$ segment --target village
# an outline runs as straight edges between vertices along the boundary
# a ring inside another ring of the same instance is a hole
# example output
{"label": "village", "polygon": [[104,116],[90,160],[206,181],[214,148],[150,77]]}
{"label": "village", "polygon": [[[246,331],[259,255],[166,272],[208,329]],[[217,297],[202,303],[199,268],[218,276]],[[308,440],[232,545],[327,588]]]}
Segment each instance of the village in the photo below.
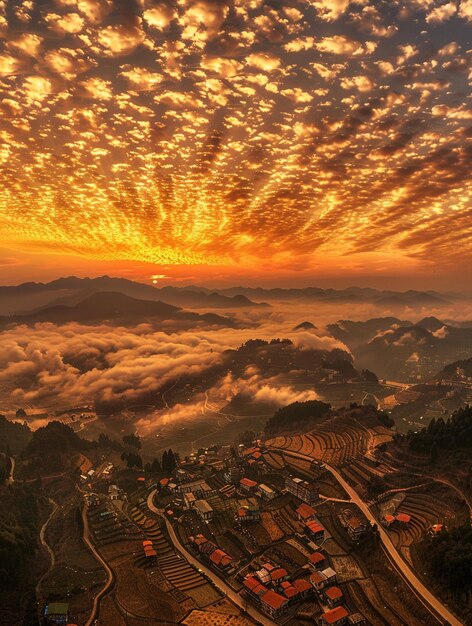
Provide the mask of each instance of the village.
{"label": "village", "polygon": [[[303,460],[280,455],[276,446],[256,440],[242,444],[216,446],[201,449],[182,459],[175,453],[173,470],[150,476],[148,472],[126,471],[106,459],[96,467],[85,467],[78,481],[84,504],[83,515],[91,549],[109,572],[102,599],[93,615],[99,625],[104,614],[110,619],[113,601],[120,610],[151,623],[158,610],[161,624],[220,624],[209,620],[223,612],[227,624],[311,624],[343,626],[391,623],[398,622],[419,626],[427,613],[398,575],[391,585],[393,574],[384,554],[379,549],[379,527],[367,518],[319,459]],[[377,502],[380,524],[394,539],[417,531],[418,520],[401,509],[403,493]],[[70,624],[72,619],[81,624],[80,613],[66,599],[45,604],[43,624]],[[132,584],[138,588],[148,613],[136,612],[132,607]],[[438,519],[423,532],[438,532],[442,526]]]}

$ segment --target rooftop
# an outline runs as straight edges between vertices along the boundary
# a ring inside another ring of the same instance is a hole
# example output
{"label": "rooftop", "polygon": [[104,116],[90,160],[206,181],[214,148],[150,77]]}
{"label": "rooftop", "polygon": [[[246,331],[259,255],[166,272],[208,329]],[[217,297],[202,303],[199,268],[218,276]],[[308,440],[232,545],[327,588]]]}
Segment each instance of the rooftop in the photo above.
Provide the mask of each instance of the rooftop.
{"label": "rooftop", "polygon": [[345,607],[340,606],[335,608],[324,613],[322,617],[325,622],[329,624],[334,624],[340,620],[344,618],[348,617],[349,614]]}
{"label": "rooftop", "polygon": [[274,609],[279,609],[287,603],[287,599],[275,592],[269,589],[262,597],[261,601]]}

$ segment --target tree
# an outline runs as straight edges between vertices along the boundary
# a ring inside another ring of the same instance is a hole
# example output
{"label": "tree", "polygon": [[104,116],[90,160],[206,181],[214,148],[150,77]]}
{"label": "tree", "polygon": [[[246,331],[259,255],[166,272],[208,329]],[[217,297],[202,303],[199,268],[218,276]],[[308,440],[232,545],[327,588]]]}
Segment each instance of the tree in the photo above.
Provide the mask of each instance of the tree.
{"label": "tree", "polygon": [[165,473],[169,473],[168,455],[167,450],[164,450],[162,457],[162,461],[161,466],[162,464],[162,469],[164,472]]}
{"label": "tree", "polygon": [[250,430],[245,430],[244,432],[240,434],[239,438],[240,442],[247,446],[251,445],[256,438],[256,434],[254,431]]}
{"label": "tree", "polygon": [[141,442],[139,437],[134,434],[130,434],[129,435],[125,435],[122,439],[125,444],[131,447],[133,447],[139,450],[142,446]]}
{"label": "tree", "polygon": [[154,458],[153,462],[152,460],[151,471],[154,473],[159,473],[161,470],[161,465],[158,459],[156,458]]}
{"label": "tree", "polygon": [[430,461],[432,465],[435,465],[438,458],[439,451],[436,442],[433,442],[430,449]]}

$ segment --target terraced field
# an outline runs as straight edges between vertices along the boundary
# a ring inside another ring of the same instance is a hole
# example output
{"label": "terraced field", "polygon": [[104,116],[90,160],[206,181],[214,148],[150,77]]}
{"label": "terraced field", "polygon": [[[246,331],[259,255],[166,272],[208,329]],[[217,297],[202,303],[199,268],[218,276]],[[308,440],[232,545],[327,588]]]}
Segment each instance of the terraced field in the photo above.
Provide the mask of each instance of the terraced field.
{"label": "terraced field", "polygon": [[[281,435],[267,442],[268,446],[295,451],[301,453],[328,464],[341,467],[355,460],[364,458],[367,453],[378,445],[391,439],[391,434],[389,430],[380,426],[376,427],[367,427],[351,417],[342,417],[330,420],[320,425],[315,432],[298,435]],[[277,468],[277,459],[270,453],[270,463]],[[306,470],[310,470],[308,462],[300,461],[300,469],[306,464]],[[279,466],[283,466],[283,460],[278,460]]]}

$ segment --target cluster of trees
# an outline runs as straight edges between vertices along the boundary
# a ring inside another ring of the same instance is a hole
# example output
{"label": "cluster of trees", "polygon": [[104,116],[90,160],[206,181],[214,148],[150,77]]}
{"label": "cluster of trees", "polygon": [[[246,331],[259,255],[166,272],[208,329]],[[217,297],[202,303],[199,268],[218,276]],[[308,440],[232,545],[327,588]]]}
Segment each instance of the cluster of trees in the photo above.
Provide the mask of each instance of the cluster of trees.
{"label": "cluster of trees", "polygon": [[125,445],[136,448],[137,450],[141,449],[142,445],[139,436],[138,436],[134,434],[131,434],[123,436],[122,440]]}
{"label": "cluster of trees", "polygon": [[128,468],[132,468],[143,469],[143,462],[141,457],[138,453],[130,452],[123,452],[121,455],[121,460],[126,462]]}
{"label": "cluster of trees", "polygon": [[430,540],[426,554],[431,573],[435,579],[455,594],[468,593],[472,587],[472,528],[470,523],[450,530],[444,530]]}
{"label": "cluster of trees", "polygon": [[32,560],[36,552],[39,532],[39,515],[37,494],[33,492],[34,487],[16,484],[14,488],[3,488],[0,500],[0,589],[4,590],[18,588],[19,584],[30,574]]}
{"label": "cluster of trees", "polygon": [[449,419],[445,420],[442,418],[432,420],[427,427],[418,432],[409,432],[407,438],[410,448],[417,452],[429,453],[433,463],[441,450],[453,450],[457,449],[472,450],[472,406],[467,406],[456,411]]}
{"label": "cluster of trees", "polygon": [[293,430],[298,428],[302,429],[308,427],[313,423],[321,420],[329,415],[331,411],[331,405],[317,400],[303,402],[296,402],[288,405],[277,410],[274,414],[268,421],[265,428],[265,432],[270,435],[285,431]]}
{"label": "cluster of trees", "polygon": [[0,415],[0,452],[5,452],[10,456],[12,453],[17,454],[25,448],[32,436],[31,431],[26,423],[12,422],[8,420],[4,415]]}
{"label": "cluster of trees", "polygon": [[178,459],[172,449],[168,449],[170,450],[165,450],[162,456],[162,461],[161,463],[162,471],[167,474],[170,474],[177,466]]}

